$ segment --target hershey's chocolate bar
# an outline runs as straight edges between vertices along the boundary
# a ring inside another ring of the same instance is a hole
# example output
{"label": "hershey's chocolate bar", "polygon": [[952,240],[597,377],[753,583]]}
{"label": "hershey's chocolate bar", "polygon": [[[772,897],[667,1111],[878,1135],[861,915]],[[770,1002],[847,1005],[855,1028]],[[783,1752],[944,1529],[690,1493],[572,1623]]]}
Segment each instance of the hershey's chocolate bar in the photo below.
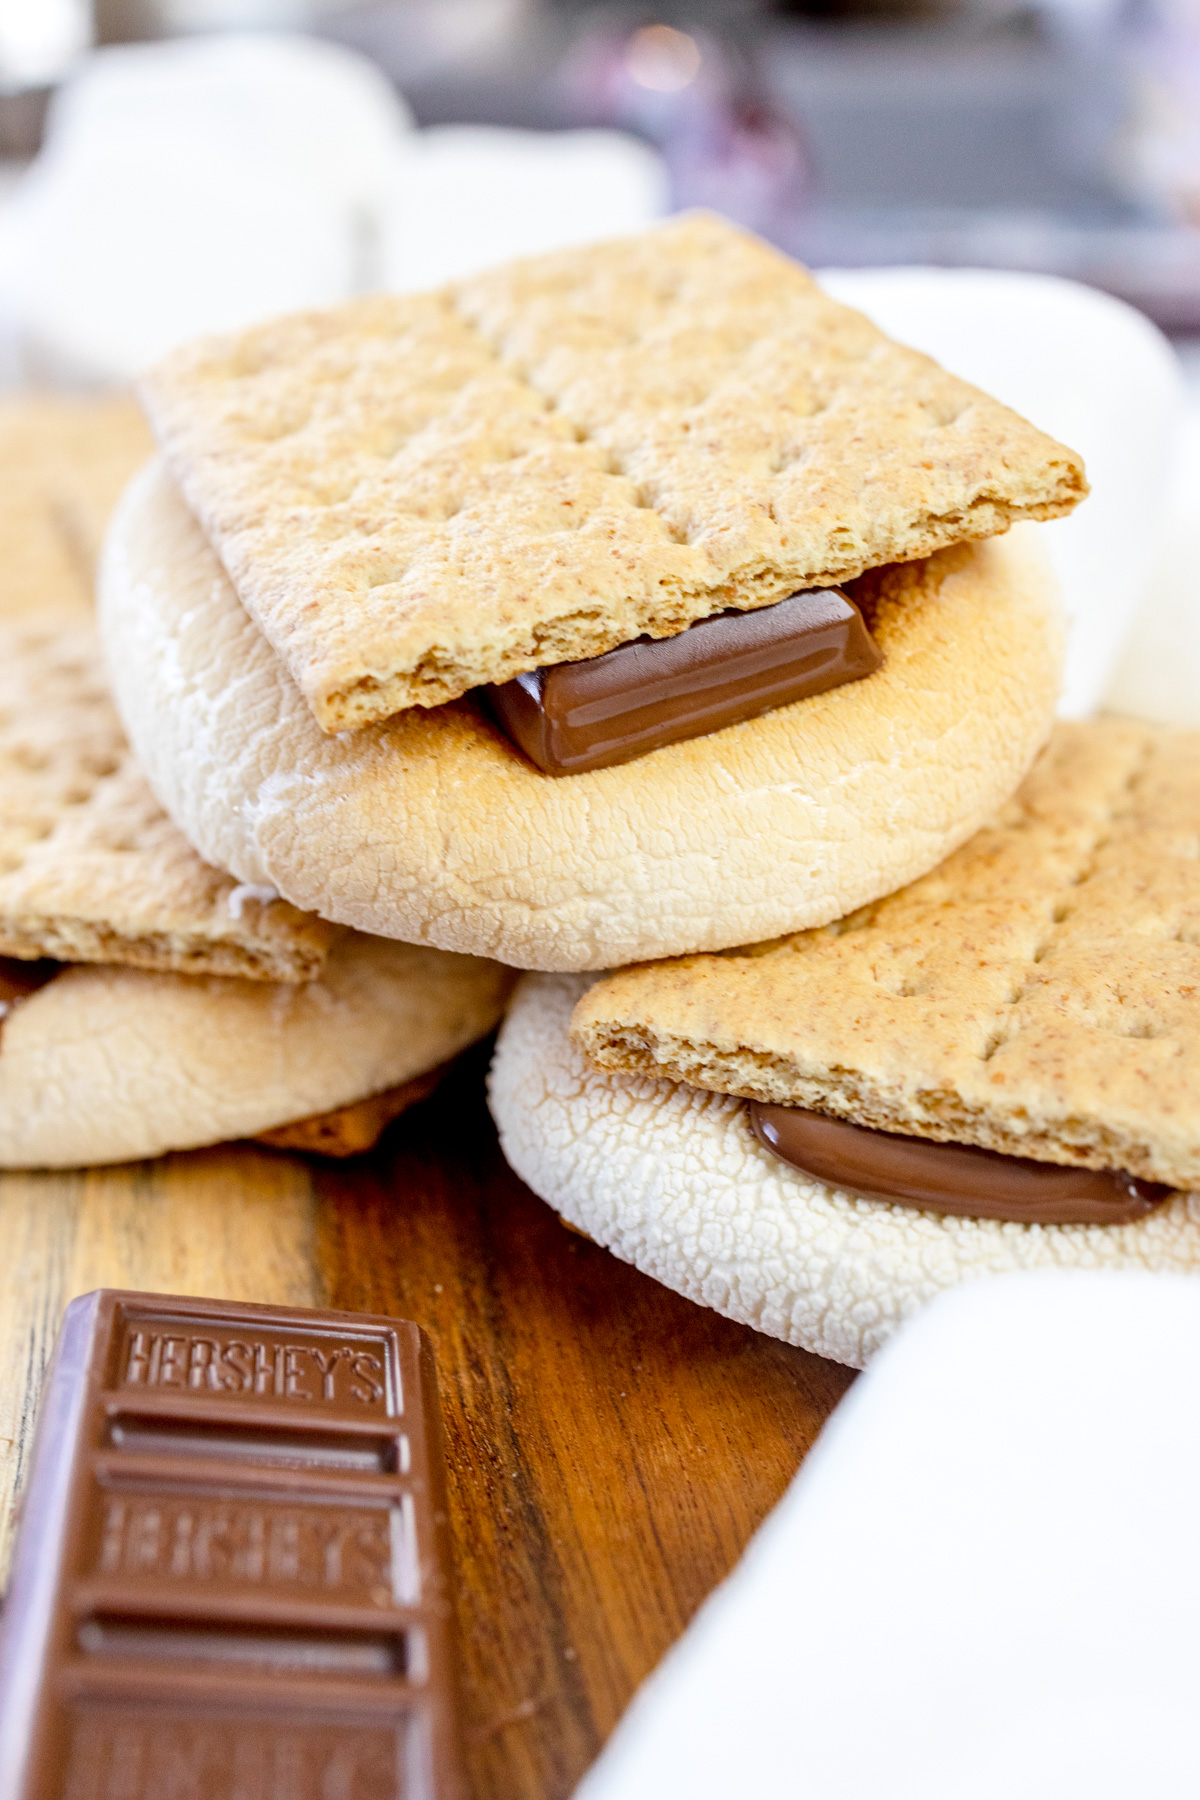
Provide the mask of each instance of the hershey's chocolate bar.
{"label": "hershey's chocolate bar", "polygon": [[483,691],[497,722],[508,736],[546,774],[563,775],[610,767],[673,743],[715,731],[868,675],[883,661],[854,602],[837,589],[803,591],[773,605],[751,612],[728,611],[699,621],[669,639],[640,638],[597,657],[543,668]]}
{"label": "hershey's chocolate bar", "polygon": [[69,1305],[47,1381],[0,1640],[0,1794],[9,1800],[461,1800],[464,1789],[457,1734],[438,1418],[431,1350],[417,1326],[379,1317],[100,1290]]}

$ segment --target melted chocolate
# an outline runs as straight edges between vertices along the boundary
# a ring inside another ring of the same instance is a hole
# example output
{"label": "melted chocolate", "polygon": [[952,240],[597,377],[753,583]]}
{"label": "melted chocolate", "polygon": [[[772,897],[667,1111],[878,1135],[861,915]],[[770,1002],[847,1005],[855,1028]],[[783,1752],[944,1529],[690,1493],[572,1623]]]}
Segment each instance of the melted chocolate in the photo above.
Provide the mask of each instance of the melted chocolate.
{"label": "melted chocolate", "polygon": [[621,764],[671,743],[710,733],[873,673],[883,660],[854,602],[837,589],[804,591],[756,612],[728,611],[705,619],[666,639],[640,638],[595,658],[540,669],[482,691],[500,728],[543,772],[559,776]]}
{"label": "melted chocolate", "polygon": [[750,1125],[759,1141],[783,1160],[822,1181],[876,1199],[959,1216],[1045,1224],[1120,1224],[1138,1220],[1157,1206],[1174,1190],[1119,1171],[1098,1171],[1007,1156],[970,1145],[940,1142],[881,1132],[805,1110],[756,1102],[750,1102]]}

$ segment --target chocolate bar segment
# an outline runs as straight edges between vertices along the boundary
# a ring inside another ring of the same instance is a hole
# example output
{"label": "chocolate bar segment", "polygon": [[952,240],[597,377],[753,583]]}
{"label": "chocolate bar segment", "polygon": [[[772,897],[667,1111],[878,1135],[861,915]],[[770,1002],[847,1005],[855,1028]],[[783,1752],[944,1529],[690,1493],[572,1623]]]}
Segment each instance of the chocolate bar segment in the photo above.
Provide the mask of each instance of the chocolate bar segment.
{"label": "chocolate bar segment", "polygon": [[876,1199],[959,1216],[1041,1224],[1125,1224],[1141,1218],[1167,1198],[1172,1189],[1116,1170],[1096,1170],[1012,1157],[967,1144],[933,1141],[875,1130],[806,1110],[754,1101],[750,1106],[751,1127],[760,1142],[783,1160],[819,1180]]}
{"label": "chocolate bar segment", "polygon": [[44,1396],[0,1642],[0,1792],[9,1800],[329,1800],[460,1800],[465,1791],[458,1739],[437,1409],[431,1354],[418,1327],[385,1318],[102,1291],[69,1305]]}
{"label": "chocolate bar segment", "polygon": [[482,691],[500,728],[544,772],[559,776],[621,764],[671,743],[710,733],[872,673],[883,661],[855,603],[838,589],[804,591],[756,612],[727,611],[696,623],[669,639],[640,638],[596,658],[540,669]]}

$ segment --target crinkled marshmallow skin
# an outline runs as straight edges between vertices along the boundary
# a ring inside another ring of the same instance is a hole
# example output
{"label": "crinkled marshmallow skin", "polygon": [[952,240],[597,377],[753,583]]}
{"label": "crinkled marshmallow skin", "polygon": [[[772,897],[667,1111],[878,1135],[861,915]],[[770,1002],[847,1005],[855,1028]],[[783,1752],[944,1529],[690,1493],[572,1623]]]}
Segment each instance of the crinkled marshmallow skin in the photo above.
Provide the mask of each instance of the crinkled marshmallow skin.
{"label": "crinkled marshmallow skin", "polygon": [[0,1038],[0,1168],[72,1167],[131,1160],[247,1136],[358,1101],[435,1068],[490,1031],[502,1009],[512,976],[498,965],[348,933],[334,945],[320,979],[304,985],[182,975],[103,965],[71,966],[8,1012]]}
{"label": "crinkled marshmallow skin", "polygon": [[129,488],[110,531],[101,581],[101,615],[114,691],[130,736],[159,800],[206,859],[248,883],[272,887],[300,909],[365,930],[536,969],[581,971],[750,942],[829,921],[925,873],[970,835],[1015,788],[1049,732],[1061,667],[1061,624],[1055,588],[1034,526],[884,573],[870,610],[886,664],[869,678],[615,768],[555,779],[528,764],[468,698],[333,738],[323,734],[284,667],[243,609],[201,530],[161,467],[151,466]]}
{"label": "crinkled marshmallow skin", "polygon": [[587,981],[563,976],[525,976],[518,986],[497,1045],[489,1082],[491,1106],[505,1155],[520,1177],[571,1224],[664,1285],[739,1322],[834,1360],[862,1367],[902,1322],[942,1290],[971,1278],[1017,1270],[1076,1267],[1200,1273],[1200,1194],[1176,1195],[1148,1217],[1126,1226],[1042,1226],[948,1217],[856,1197],[816,1182],[776,1159],[752,1138],[743,1101],[664,1080],[599,1071],[569,1040],[568,1021]]}

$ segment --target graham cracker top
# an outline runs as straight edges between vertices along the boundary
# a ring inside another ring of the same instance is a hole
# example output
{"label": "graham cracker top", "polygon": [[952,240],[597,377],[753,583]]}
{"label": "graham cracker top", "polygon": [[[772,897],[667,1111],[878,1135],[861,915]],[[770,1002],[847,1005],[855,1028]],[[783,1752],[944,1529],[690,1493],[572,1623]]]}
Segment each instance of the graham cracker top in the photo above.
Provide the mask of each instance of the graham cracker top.
{"label": "graham cracker top", "polygon": [[1121,1169],[1183,1188],[1200,1187],[1200,735],[1105,719],[1060,727],[1017,795],[993,822],[924,879],[834,925],[747,950],[631,968],[604,979],[580,1001],[571,1026],[576,1039],[602,1067],[671,1076],[704,1088],[821,1110],[879,1129],[967,1143],[1052,1162]]}
{"label": "graham cracker top", "polygon": [[801,587],[845,581],[874,566],[926,556],[944,545],[1069,511],[1087,490],[1080,459],[1013,413],[831,299],[790,259],[713,216],[686,215],[632,238],[518,262],[423,296],[370,298],[182,348],[150,372],[143,397],[170,466],[251,615],[272,643],[327,731],[362,725],[415,705],[434,706],[534,667],[596,655],[645,632],[664,637],[722,608],[764,606]]}
{"label": "graham cracker top", "polygon": [[125,739],[106,688],[101,651],[91,622],[67,615],[0,620],[0,956],[128,964],[142,968],[296,982],[318,975],[337,930],[262,891],[248,889],[204,863],[158,806]]}

